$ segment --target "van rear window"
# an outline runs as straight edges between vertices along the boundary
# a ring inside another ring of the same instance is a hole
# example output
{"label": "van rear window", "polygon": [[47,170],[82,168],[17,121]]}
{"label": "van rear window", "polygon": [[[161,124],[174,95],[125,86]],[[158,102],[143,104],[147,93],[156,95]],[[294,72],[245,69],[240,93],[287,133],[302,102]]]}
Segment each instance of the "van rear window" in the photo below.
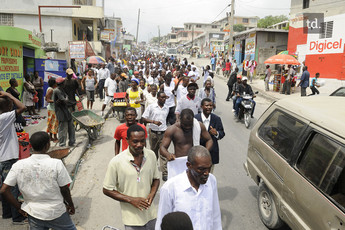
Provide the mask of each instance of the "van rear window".
{"label": "van rear window", "polygon": [[265,121],[261,126],[258,131],[259,137],[262,139],[275,150],[286,159],[290,159],[294,145],[298,139],[301,132],[306,125],[295,118],[279,110],[275,110]]}

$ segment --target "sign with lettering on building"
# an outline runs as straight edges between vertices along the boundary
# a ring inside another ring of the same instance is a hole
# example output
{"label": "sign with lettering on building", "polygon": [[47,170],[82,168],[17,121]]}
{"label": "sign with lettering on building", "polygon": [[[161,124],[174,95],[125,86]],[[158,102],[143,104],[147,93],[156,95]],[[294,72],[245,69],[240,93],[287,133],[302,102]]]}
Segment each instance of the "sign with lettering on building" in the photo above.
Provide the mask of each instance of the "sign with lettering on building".
{"label": "sign with lettering on building", "polygon": [[9,87],[10,87],[9,81],[11,78],[15,78],[18,82],[18,86],[17,88],[19,92],[22,92],[23,82],[23,49],[22,45],[18,44],[18,43],[6,41],[7,42],[1,41],[0,44],[0,86],[5,90]]}
{"label": "sign with lettering on building", "polygon": [[83,41],[72,41],[74,42],[69,42],[69,46],[70,58],[73,59],[84,59],[85,57],[85,42]]}

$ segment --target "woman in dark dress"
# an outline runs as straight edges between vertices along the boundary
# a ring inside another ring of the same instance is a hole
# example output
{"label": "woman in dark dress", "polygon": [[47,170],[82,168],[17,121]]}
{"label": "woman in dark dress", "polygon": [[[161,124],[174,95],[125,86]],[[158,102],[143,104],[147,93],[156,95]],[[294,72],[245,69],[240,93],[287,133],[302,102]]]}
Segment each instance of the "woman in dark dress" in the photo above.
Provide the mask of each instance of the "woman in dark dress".
{"label": "woman in dark dress", "polygon": [[[6,92],[11,94],[14,97],[19,100],[20,100],[20,94],[16,87],[18,87],[18,83],[16,79],[12,78],[9,82],[10,86],[11,87],[7,88]],[[22,115],[17,115],[17,117],[15,123],[19,123],[23,126],[26,126],[26,122]],[[12,109],[16,109],[15,105],[13,105],[14,108]]]}

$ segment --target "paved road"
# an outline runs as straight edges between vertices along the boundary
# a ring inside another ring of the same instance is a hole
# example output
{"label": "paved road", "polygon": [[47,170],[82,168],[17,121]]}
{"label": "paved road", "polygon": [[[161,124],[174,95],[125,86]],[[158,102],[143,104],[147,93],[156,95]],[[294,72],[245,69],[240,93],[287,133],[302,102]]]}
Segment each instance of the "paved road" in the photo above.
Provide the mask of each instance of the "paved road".
{"label": "paved road", "polygon": [[[246,158],[248,141],[250,129],[246,129],[243,123],[235,121],[232,114],[232,101],[226,102],[227,87],[224,80],[218,78],[214,81],[217,95],[217,107],[216,114],[221,116],[225,128],[226,136],[220,142],[221,163],[216,166],[214,173],[218,181],[218,187],[220,203],[222,215],[223,229],[267,229],[261,222],[258,215],[256,199],[257,187],[245,173],[242,165]],[[81,166],[72,193],[73,199],[77,207],[75,216],[72,217],[76,224],[84,229],[100,229],[107,224],[123,229],[119,203],[103,195],[102,190],[102,184],[108,162],[114,155],[114,141],[113,136],[116,126],[119,124],[115,118],[109,118],[103,128],[101,138],[95,142],[93,147],[88,151],[84,161]],[[259,96],[256,100],[257,104],[254,121],[263,113],[270,103]],[[205,59],[197,59],[195,65],[205,65]],[[96,109],[100,109],[100,103],[96,103]],[[158,205],[159,196],[156,196],[155,201]]]}

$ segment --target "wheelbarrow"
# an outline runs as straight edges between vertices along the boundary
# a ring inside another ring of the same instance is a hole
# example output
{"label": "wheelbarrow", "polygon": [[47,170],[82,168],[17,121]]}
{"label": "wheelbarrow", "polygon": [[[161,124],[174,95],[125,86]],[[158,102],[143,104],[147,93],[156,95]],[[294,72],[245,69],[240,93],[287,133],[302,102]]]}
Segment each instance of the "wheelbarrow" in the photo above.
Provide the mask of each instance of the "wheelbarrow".
{"label": "wheelbarrow", "polygon": [[81,111],[74,112],[73,111],[72,116],[74,120],[81,128],[86,130],[88,134],[90,142],[91,141],[96,140],[98,136],[102,125],[104,124],[105,120],[100,116],[89,110],[83,110]]}

